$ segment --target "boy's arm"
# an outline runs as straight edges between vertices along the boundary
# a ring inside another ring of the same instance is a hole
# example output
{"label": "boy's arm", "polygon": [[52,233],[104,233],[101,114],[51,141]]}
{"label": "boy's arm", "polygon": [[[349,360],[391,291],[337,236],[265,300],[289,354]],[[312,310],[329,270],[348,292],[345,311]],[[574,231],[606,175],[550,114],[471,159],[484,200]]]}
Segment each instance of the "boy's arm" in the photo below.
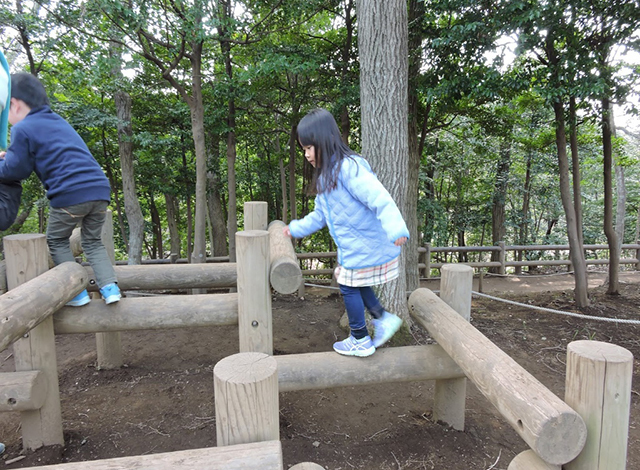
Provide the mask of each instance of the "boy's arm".
{"label": "boy's arm", "polygon": [[9,182],[24,180],[34,171],[34,161],[29,150],[29,145],[27,137],[23,132],[16,131],[14,126],[11,136],[11,144],[8,149],[0,158],[0,181]]}
{"label": "boy's arm", "polygon": [[14,182],[12,183],[0,183],[0,231],[7,230],[14,222],[17,216],[19,208],[22,189],[20,182]]}

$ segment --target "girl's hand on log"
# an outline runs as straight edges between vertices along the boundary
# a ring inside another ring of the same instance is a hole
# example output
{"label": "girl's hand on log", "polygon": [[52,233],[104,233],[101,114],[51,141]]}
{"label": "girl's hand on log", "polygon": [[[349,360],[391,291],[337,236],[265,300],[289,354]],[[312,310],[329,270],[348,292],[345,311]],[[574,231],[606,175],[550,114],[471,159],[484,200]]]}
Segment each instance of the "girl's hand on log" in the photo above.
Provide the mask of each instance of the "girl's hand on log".
{"label": "girl's hand on log", "polygon": [[287,237],[292,238],[292,236],[289,229],[289,227],[288,225],[283,228],[283,232]]}

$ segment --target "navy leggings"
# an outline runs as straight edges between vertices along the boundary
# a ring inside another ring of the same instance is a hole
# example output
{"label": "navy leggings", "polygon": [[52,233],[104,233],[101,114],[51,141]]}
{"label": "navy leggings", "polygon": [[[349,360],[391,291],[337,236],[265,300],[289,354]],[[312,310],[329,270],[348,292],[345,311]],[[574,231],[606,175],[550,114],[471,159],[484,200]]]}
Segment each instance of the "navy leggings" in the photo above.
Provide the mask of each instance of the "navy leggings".
{"label": "navy leggings", "polygon": [[377,298],[371,286],[359,287],[352,287],[340,284],[339,286],[342,294],[347,312],[351,334],[357,339],[361,339],[368,335],[365,318],[365,307],[369,310],[372,316],[377,319],[381,317],[384,312],[384,309]]}

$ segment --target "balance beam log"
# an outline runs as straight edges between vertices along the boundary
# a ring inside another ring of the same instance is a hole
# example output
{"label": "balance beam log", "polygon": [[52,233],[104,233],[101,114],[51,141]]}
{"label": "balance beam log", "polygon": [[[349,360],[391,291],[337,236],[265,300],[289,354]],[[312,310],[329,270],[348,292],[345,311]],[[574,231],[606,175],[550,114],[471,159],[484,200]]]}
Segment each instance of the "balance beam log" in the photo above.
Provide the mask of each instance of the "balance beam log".
{"label": "balance beam log", "polygon": [[231,294],[147,297],[139,298],[124,298],[116,303],[107,305],[101,300],[93,300],[84,307],[64,307],[53,316],[54,329],[57,334],[88,333],[194,327],[228,325],[238,325],[238,298],[236,293]]}
{"label": "balance beam log", "polygon": [[270,257],[271,261],[270,270],[270,282],[273,289],[282,294],[291,294],[297,291],[302,282],[302,271],[298,262],[294,247],[290,239],[283,233],[283,229],[286,225],[283,221],[275,220],[269,224],[268,229],[270,237],[269,241],[270,247]]}
{"label": "balance beam log", "polygon": [[409,307],[413,316],[457,363],[483,394],[497,409],[535,453],[545,461],[555,465],[562,465],[574,459],[581,452],[586,440],[586,425],[580,416],[511,358],[428,289],[421,288],[414,291],[409,298]]}
{"label": "balance beam log", "polygon": [[361,358],[355,362],[352,358],[338,355],[333,352],[310,353],[274,356],[277,362],[279,387],[279,392],[320,389],[335,387],[351,386],[397,382],[459,378],[464,377],[464,372],[439,345],[423,345],[380,349],[376,351],[375,358]]}
{"label": "balance beam log", "polygon": [[79,264],[72,262],[66,262],[12,289],[0,297],[0,351],[4,350],[15,341],[23,336],[64,305],[85,288],[88,281],[87,273]]}
{"label": "balance beam log", "polygon": [[[114,266],[120,290],[156,290],[202,288],[223,288],[237,286],[237,268],[236,263],[225,263],[215,264],[197,263],[195,264],[177,264],[157,266],[151,265],[128,265]],[[85,266],[90,279],[95,281],[94,273],[91,267]],[[94,284],[94,290],[98,290]]]}
{"label": "balance beam log", "polygon": [[281,443],[276,440],[231,446],[187,450],[138,456],[124,457],[102,460],[93,460],[89,462],[78,462],[25,468],[24,470],[85,470],[89,468],[93,470],[283,470],[283,461]]}
{"label": "balance beam log", "polygon": [[13,411],[28,411],[40,409],[44,403],[47,395],[47,381],[45,375],[39,371],[24,371],[20,372],[10,372],[0,374],[0,412]]}
{"label": "balance beam log", "polygon": [[527,450],[517,455],[510,463],[507,470],[562,470],[561,465],[554,465],[546,462],[541,459],[531,450]]}

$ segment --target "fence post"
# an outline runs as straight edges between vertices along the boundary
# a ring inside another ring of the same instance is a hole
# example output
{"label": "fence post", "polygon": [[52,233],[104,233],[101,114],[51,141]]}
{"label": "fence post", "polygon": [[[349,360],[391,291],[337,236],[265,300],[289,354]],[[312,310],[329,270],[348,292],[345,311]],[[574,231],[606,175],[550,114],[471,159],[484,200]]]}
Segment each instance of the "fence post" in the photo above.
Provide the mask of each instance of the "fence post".
{"label": "fence post", "polygon": [[[635,268],[636,270],[640,270],[640,249],[636,249],[636,259],[638,260],[636,264],[635,263]],[[640,244],[640,240],[636,240],[636,244]]]}
{"label": "fence post", "polygon": [[256,230],[236,232],[237,263],[238,317],[240,352],[260,352],[271,355],[273,351],[271,291],[269,280],[270,264],[270,255],[269,232]]}
{"label": "fence post", "polygon": [[263,353],[251,352],[245,352],[226,357],[214,366],[214,388],[216,423],[217,447],[254,442],[279,440],[279,395],[277,365],[276,359]]}
{"label": "fence post", "polygon": [[426,242],[425,246],[426,250],[425,259],[425,277],[426,279],[430,279],[431,264],[431,244]]}
{"label": "fence post", "polygon": [[[55,337],[53,325],[53,317],[49,316],[22,338],[13,344],[16,371],[38,370],[45,376],[47,384],[47,393],[43,406],[37,410],[21,412],[21,421],[23,445],[25,449],[34,450],[45,445],[64,445],[55,343]],[[21,234],[3,237],[7,275],[7,288],[11,289],[46,272],[49,268],[49,254],[44,234]]]}
{"label": "fence post", "polygon": [[500,248],[499,254],[500,270],[500,274],[505,276],[506,272],[506,257],[505,242],[501,241],[497,243]]}
{"label": "fence post", "polygon": [[578,457],[564,466],[565,470],[624,470],[626,465],[633,365],[633,356],[628,350],[613,344],[595,341],[581,340],[572,342],[567,346],[567,367],[565,393],[565,402],[581,415],[587,426],[587,439],[584,447]]}
{"label": "fence post", "polygon": [[[98,369],[118,369],[124,364],[122,349],[121,332],[106,332],[104,333],[96,333],[97,365]],[[107,209],[105,222],[102,229],[102,242],[113,265],[115,265],[115,252],[113,236],[113,228],[112,211]],[[101,301],[101,296],[98,292],[96,296],[97,301]]]}
{"label": "fence post", "polygon": [[244,231],[253,230],[267,230],[268,224],[268,203],[263,201],[250,201],[244,203]]}
{"label": "fence post", "polygon": [[[457,430],[464,430],[466,391],[466,378],[435,380],[433,415],[434,420],[444,422]],[[466,320],[470,321],[473,274],[473,268],[464,264],[449,264],[442,267],[441,271],[442,275],[441,280],[440,298],[452,308]]]}

